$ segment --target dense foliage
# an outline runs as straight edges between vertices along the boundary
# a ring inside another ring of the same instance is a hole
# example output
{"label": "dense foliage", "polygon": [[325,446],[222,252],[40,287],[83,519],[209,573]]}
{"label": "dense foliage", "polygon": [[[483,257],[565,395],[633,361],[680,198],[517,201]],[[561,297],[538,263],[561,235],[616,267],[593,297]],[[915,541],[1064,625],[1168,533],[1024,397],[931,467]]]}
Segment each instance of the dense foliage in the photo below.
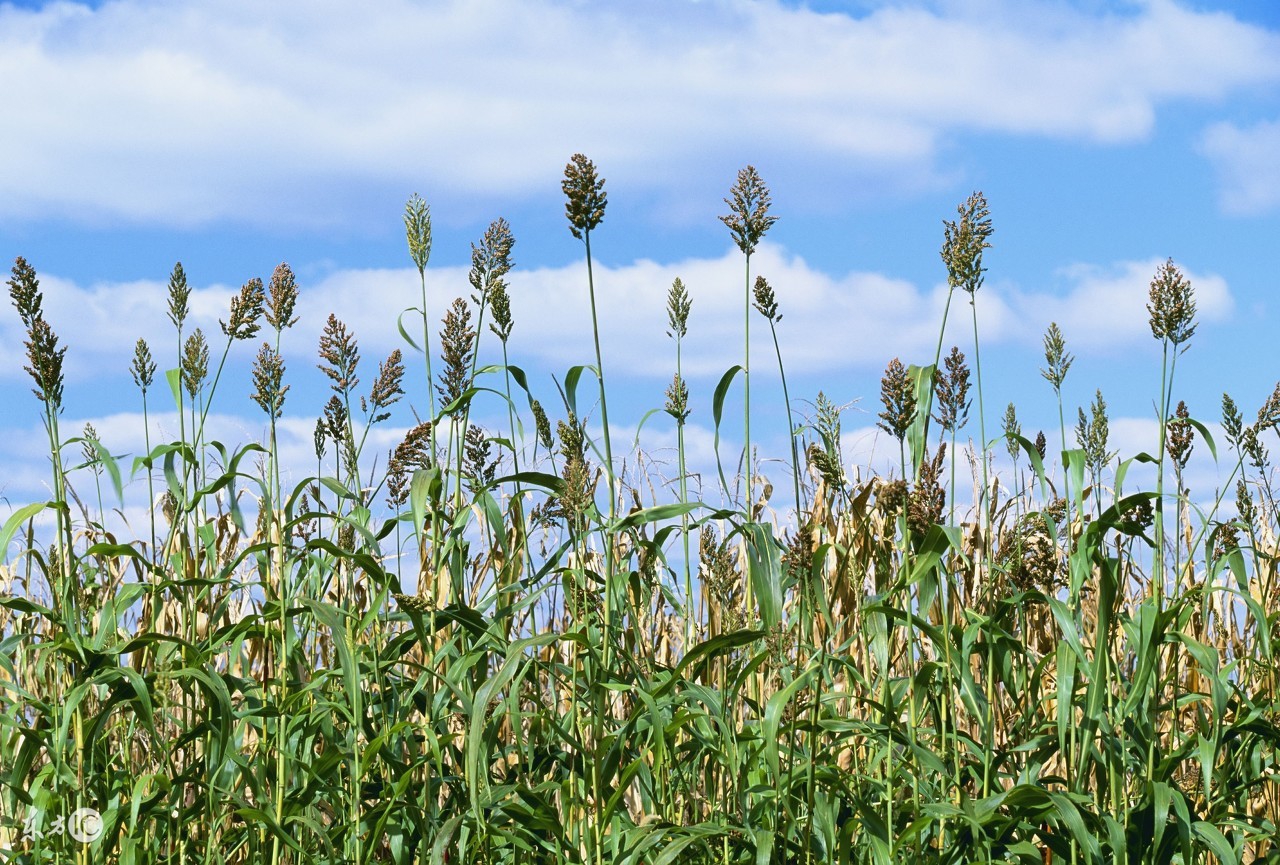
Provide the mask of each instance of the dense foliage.
{"label": "dense foliage", "polygon": [[[667,303],[675,369],[664,412],[679,434],[677,478],[663,478],[642,455],[616,451],[608,430],[603,351],[562,378],[556,427],[506,350],[519,340],[508,291],[513,234],[499,219],[472,249],[471,295],[443,305],[428,292],[431,212],[415,195],[404,216],[423,303],[401,317],[400,332],[427,377],[413,386],[399,350],[380,363],[367,392],[356,337],[331,315],[318,350],[333,395],[316,421],[314,476],[285,484],[276,432],[289,390],[279,334],[293,324],[299,290],[288,266],[242,287],[217,338],[187,327],[190,288],[180,265],[169,280],[172,367],[157,385],[154,348],[139,340],[131,368],[146,414],[171,390],[182,434],[125,464],[93,430],[62,431],[64,351],[44,313],[36,272],[20,258],[9,282],[49,443],[52,499],[16,510],[0,537],[8,562],[0,571],[0,859],[11,862],[398,863],[1252,862],[1280,859],[1270,839],[1277,832],[1276,518],[1264,433],[1280,425],[1280,393],[1249,424],[1224,396],[1224,451],[1174,397],[1176,362],[1195,332],[1194,290],[1171,262],[1154,274],[1148,311],[1165,356],[1155,454],[1112,454],[1102,393],[1049,443],[1023,436],[1014,406],[988,440],[976,317],[993,223],[978,193],[945,226],[942,256],[952,295],[972,306],[974,368],[958,348],[917,366],[891,361],[881,383],[879,426],[900,447],[897,471],[865,479],[841,454],[841,411],[821,393],[803,424],[786,395],[791,451],[781,455],[791,499],[781,508],[751,443],[751,378],[774,373],[749,355],[751,319],[767,323],[777,350],[780,298],[751,268],[753,251],[774,222],[766,185],[751,167],[738,174],[723,219],[744,258],[744,355],[712,395],[714,428],[738,431],[723,409],[742,392],[744,460],[718,470],[720,508],[691,499],[683,444],[691,397],[679,360],[697,293],[676,280]],[[228,352],[257,339],[252,398],[271,424],[267,441],[229,450],[204,430]],[[590,248],[608,203],[597,168],[580,154],[565,169],[566,217],[585,249],[593,322],[598,314]],[[1205,446],[1230,471],[1234,502],[1194,509],[1182,480],[1192,446]],[[365,452],[370,430],[404,409],[406,387],[418,421],[386,457]],[[132,538],[102,504],[127,486],[152,502]],[[1045,376],[1059,397],[1073,359],[1056,324],[1045,334]],[[509,428],[486,431],[470,419],[480,401],[498,405]],[[1126,490],[1124,478],[1136,462],[1155,469],[1153,490]],[[494,338],[504,363],[479,367],[480,341]],[[1007,445],[1013,468],[996,478],[990,450]]]}

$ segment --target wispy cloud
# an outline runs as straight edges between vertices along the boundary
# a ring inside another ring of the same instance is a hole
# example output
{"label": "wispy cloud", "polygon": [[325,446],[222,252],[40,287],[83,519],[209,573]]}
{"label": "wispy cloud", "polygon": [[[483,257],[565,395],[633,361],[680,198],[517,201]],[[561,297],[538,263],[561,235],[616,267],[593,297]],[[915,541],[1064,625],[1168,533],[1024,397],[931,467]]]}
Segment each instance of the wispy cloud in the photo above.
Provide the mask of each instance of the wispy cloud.
{"label": "wispy cloud", "polygon": [[736,167],[745,158],[804,163],[813,192],[834,177],[861,171],[881,182],[916,185],[937,174],[935,156],[953,132],[976,131],[1116,142],[1147,136],[1160,105],[1170,100],[1217,97],[1280,75],[1280,39],[1262,28],[1161,0],[1097,15],[1059,3],[994,2],[882,6],[860,17],[764,2],[670,0],[630,6],[534,0],[390,0],[371,9],[338,2],[208,3],[121,0],[94,8],[58,2],[35,11],[0,5],[0,94],[12,119],[0,143],[0,212],[8,219],[128,220],[170,226],[225,221],[263,225],[349,224],[362,218],[379,194],[427,187],[439,194],[532,196],[556,191],[546,183],[574,150],[588,151],[618,180],[676,198],[712,162]]}

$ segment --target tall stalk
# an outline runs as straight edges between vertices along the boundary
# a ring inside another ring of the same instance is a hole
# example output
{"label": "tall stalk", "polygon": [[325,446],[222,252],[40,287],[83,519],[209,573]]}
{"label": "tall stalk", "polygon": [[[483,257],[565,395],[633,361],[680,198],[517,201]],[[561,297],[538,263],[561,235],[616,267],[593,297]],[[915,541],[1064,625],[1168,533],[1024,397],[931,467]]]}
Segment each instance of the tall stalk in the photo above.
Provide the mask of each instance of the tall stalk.
{"label": "tall stalk", "polygon": [[[691,309],[691,300],[681,279],[676,277],[668,293],[668,335],[676,341],[676,373],[667,391],[666,411],[677,423],[677,435],[678,471],[680,484],[680,503],[685,506],[688,502],[687,474],[685,455],[685,424],[689,415],[688,400],[688,388],[682,374],[682,342],[687,333],[689,316]],[[683,548],[685,643],[686,652],[693,644],[694,632],[692,569],[689,535],[689,514],[684,512],[681,516],[681,531]]]}
{"label": "tall stalk", "polygon": [[750,379],[750,316],[752,305],[751,256],[770,227],[777,221],[777,217],[767,215],[771,204],[769,190],[753,166],[749,165],[738,172],[736,180],[725,203],[729,205],[730,213],[719,218],[729,229],[735,243],[744,255],[745,264],[744,283],[744,453],[745,475],[744,510],[747,523],[754,522],[754,471],[751,442]]}
{"label": "tall stalk", "polygon": [[[567,163],[562,188],[567,200],[565,210],[572,236],[584,241],[595,354],[605,452],[605,470],[608,487],[608,512],[610,524],[614,521],[619,493],[612,454],[607,398],[600,343],[598,316],[590,239],[592,230],[602,221],[607,204],[603,178],[599,177],[595,164],[579,152]],[[604,543],[606,562],[604,616],[604,666],[609,669],[612,653],[615,593],[614,552],[612,539],[606,538]]]}

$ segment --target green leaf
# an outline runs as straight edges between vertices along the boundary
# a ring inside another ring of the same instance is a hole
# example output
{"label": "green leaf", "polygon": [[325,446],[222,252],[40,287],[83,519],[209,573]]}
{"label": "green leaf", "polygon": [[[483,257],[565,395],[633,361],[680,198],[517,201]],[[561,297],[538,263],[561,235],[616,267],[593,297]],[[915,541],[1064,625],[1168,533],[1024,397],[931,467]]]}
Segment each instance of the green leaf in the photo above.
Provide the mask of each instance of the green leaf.
{"label": "green leaf", "polygon": [[0,560],[7,560],[8,546],[19,527],[45,508],[56,510],[56,505],[51,502],[29,504],[20,508],[11,515],[0,532]]}

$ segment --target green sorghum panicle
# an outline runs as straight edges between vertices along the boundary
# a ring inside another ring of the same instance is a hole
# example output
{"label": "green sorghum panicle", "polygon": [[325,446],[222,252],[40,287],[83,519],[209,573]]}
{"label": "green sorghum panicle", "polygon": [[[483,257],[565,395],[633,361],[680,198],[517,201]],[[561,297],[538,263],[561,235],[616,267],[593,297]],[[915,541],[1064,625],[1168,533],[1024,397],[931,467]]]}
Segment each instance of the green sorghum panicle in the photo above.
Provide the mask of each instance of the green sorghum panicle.
{"label": "green sorghum panicle", "polygon": [[691,300],[686,288],[681,279],[677,276],[669,290],[667,307],[669,327],[668,336],[676,339],[680,339],[687,335],[688,318],[691,310]]}
{"label": "green sorghum panicle", "polygon": [[429,205],[415,192],[406,204],[404,218],[407,242],[411,258],[421,275],[425,270],[429,259],[432,243],[432,228]]}
{"label": "green sorghum panicle", "polygon": [[1224,391],[1222,398],[1223,425],[1226,437],[1233,445],[1239,445],[1243,427],[1243,418],[1233,399]]}
{"label": "green sorghum panicle", "polygon": [[101,470],[101,461],[95,443],[99,438],[98,433],[92,423],[86,422],[82,431],[82,436],[85,440],[82,444],[82,452],[86,463],[97,475]]}
{"label": "green sorghum panicle", "polygon": [[1015,437],[1021,436],[1021,425],[1017,418],[1015,405],[1011,402],[1007,407],[1003,419],[1003,431],[1006,438],[1006,446],[1011,458],[1016,461],[1021,447]]}
{"label": "green sorghum panicle", "polygon": [[150,387],[157,367],[153,359],[146,340],[139,338],[135,346],[135,355],[130,367],[130,372],[135,383],[144,395]]}
{"label": "green sorghum panicle", "polygon": [[683,424],[689,415],[688,401],[689,395],[687,384],[680,374],[676,373],[671,384],[667,388],[666,394],[667,398],[664,410],[675,419],[678,423]]}
{"label": "green sorghum panicle", "polygon": [[1041,370],[1041,375],[1052,384],[1055,390],[1060,390],[1061,386],[1074,359],[1073,355],[1066,351],[1065,340],[1057,324],[1052,322],[1044,335],[1044,350],[1047,367]]}
{"label": "green sorghum panicle", "polygon": [[189,313],[189,304],[190,288],[181,262],[176,262],[169,279],[168,288],[169,297],[168,302],[168,314],[171,321],[177,328],[181,329]]}
{"label": "green sorghum panicle", "polygon": [[317,460],[322,460],[326,452],[326,428],[323,418],[317,418],[315,427],[313,433],[313,442],[315,455]]}
{"label": "green sorghum panicle", "polygon": [[1090,419],[1086,419],[1083,409],[1078,410],[1078,420],[1075,435],[1078,446],[1085,451],[1086,460],[1095,476],[1101,472],[1102,468],[1114,454],[1107,451],[1109,435],[1109,422],[1106,403],[1100,390],[1096,390],[1096,395],[1091,407]]}
{"label": "green sorghum panicle", "polygon": [[537,399],[532,400],[532,410],[534,415],[535,421],[536,434],[539,442],[545,450],[551,451],[553,445],[552,434],[548,418],[542,405]]}

